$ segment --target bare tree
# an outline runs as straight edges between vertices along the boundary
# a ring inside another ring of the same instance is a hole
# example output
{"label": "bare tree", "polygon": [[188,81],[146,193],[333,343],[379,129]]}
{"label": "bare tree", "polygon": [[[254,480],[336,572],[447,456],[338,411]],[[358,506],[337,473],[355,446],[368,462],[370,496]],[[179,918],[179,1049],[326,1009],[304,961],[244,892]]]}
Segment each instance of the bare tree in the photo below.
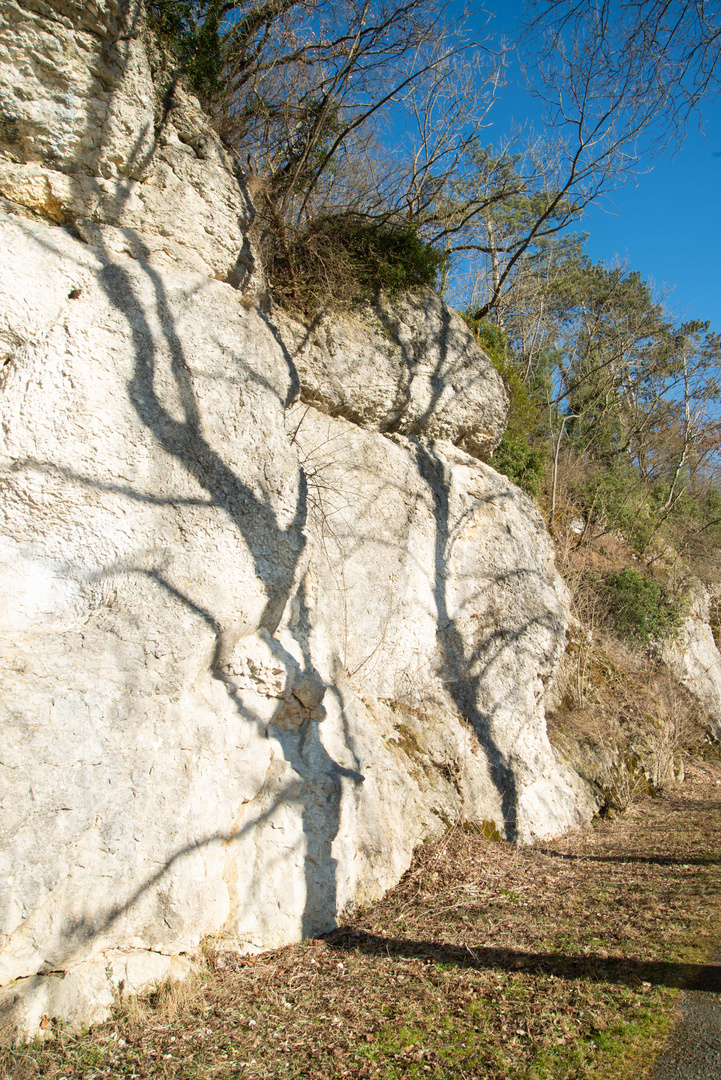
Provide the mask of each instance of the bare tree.
{"label": "bare tree", "polygon": [[[482,114],[487,110],[498,75],[499,59],[470,31],[468,9],[449,18],[433,0],[318,0],[306,9],[300,2],[285,8],[264,45],[266,53],[237,79],[228,79],[223,108],[223,122],[241,152],[248,155],[287,220],[299,223],[323,209],[343,209],[342,194],[351,192],[350,185],[328,180],[328,173],[348,173],[350,160],[363,168],[363,147],[382,140],[387,149],[395,134],[381,131],[383,118],[392,111],[395,131],[420,123],[423,108],[427,117],[445,103],[444,132],[425,132],[414,160],[412,147],[405,146],[403,166],[392,164],[389,177],[373,195],[387,216],[427,201],[434,168],[448,171],[465,142],[472,141],[478,128],[478,103],[483,101]],[[366,211],[358,197],[350,201],[353,210]],[[464,66],[468,71],[462,83],[458,79]]]}
{"label": "bare tree", "polygon": [[721,5],[715,0],[599,0],[592,4],[576,0],[531,0],[523,42],[536,41],[541,33],[547,56],[557,51],[559,41],[581,41],[585,43],[586,55],[602,65],[609,79],[624,87],[628,99],[647,99],[654,107],[653,123],[646,132],[658,147],[683,136],[689,119],[705,99],[713,99],[721,88]]}
{"label": "bare tree", "polygon": [[502,311],[502,300],[537,245],[580,219],[585,208],[605,197],[637,171],[641,156],[660,152],[681,138],[691,115],[705,99],[718,95],[721,47],[721,4],[696,0],[599,0],[595,4],[576,0],[530,0],[529,15],[517,46],[529,93],[541,111],[541,125],[546,135],[520,154],[518,169],[527,181],[522,196],[531,200],[526,215],[509,215],[506,201],[495,212],[479,215],[477,235],[467,239],[465,250],[476,252],[481,259],[478,288],[483,298],[472,305],[478,319]]}
{"label": "bare tree", "polygon": [[[293,254],[310,224],[333,215],[411,231],[446,254],[450,278],[458,282],[471,265],[476,269],[475,315],[481,319],[496,310],[503,319],[503,298],[522,276],[525,263],[636,169],[641,148],[658,128],[658,119],[680,94],[689,108],[716,83],[717,22],[703,0],[663,4],[658,0],[602,0],[594,8],[574,0],[538,0],[524,45],[529,87],[542,111],[543,136],[519,133],[494,148],[483,145],[485,119],[504,77],[504,47],[492,48],[473,7],[451,7],[428,0],[146,0],[153,20],[168,36],[226,140],[256,177],[269,249],[279,251],[295,292]],[[630,48],[619,57],[621,26]]]}
{"label": "bare tree", "polygon": [[[550,27],[534,54],[524,49],[527,89],[539,109],[545,137],[534,142],[521,158],[520,167],[527,178],[524,212],[509,216],[506,203],[490,219],[499,268],[492,276],[485,301],[475,312],[477,317],[486,317],[500,299],[527,253],[539,242],[562,231],[579,218],[590,204],[600,201],[635,171],[666,98],[665,87],[641,85],[633,70],[617,65],[613,41],[590,15],[581,28],[567,23],[561,32]],[[487,224],[485,237],[476,242],[477,249],[487,254],[492,250]]]}

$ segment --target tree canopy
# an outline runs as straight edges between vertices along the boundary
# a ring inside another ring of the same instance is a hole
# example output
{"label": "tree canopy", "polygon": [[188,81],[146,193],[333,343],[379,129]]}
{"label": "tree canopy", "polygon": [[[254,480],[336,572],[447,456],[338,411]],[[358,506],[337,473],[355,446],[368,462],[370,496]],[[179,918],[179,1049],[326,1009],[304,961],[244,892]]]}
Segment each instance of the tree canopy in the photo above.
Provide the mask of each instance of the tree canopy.
{"label": "tree canopy", "polygon": [[[552,527],[567,509],[584,517],[584,537],[617,528],[651,562],[668,548],[698,561],[721,547],[721,488],[718,473],[721,426],[721,341],[702,320],[677,320],[639,274],[625,267],[593,264],[584,253],[583,212],[634,173],[642,156],[675,145],[696,109],[719,92],[720,5],[698,0],[529,0],[525,25],[516,43],[495,43],[478,9],[442,6],[430,0],[146,0],[149,20],[240,165],[254,179],[258,245],[273,298],[306,313],[329,303],[368,301],[377,294],[434,284],[450,293],[501,372],[513,400],[509,428],[493,463],[545,504]],[[528,90],[541,118],[542,135],[517,130],[490,144],[486,129],[514,47],[523,63]]]}

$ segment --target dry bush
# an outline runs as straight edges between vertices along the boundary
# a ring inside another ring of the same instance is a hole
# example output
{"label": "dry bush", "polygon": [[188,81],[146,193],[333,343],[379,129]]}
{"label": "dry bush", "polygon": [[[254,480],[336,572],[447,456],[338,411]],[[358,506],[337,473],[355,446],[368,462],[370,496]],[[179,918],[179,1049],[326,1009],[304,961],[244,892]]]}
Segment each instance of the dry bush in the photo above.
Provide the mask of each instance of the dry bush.
{"label": "dry bush", "polygon": [[653,763],[654,771],[651,780],[656,790],[665,790],[676,781],[682,781],[684,774],[683,754],[697,752],[707,742],[701,709],[697,701],[666,669],[655,685],[657,711],[652,724],[645,729],[649,760]]}
{"label": "dry bush", "polygon": [[643,793],[662,793],[684,778],[684,757],[696,751],[703,741],[703,726],[698,704],[659,659],[632,650],[617,637],[601,629],[589,634],[578,624],[572,632],[555,688],[557,708],[548,715],[548,726],[550,739],[571,759],[577,769],[602,792],[606,806],[622,812]]}
{"label": "dry bush", "polygon": [[410,708],[419,716],[431,714],[448,703],[439,700],[439,676],[437,670],[424,659],[417,661],[414,667],[409,666],[395,671],[393,681],[393,701]]}
{"label": "dry bush", "polygon": [[570,590],[573,617],[566,653],[553,689],[558,708],[549,716],[549,734],[579,770],[601,790],[607,806],[623,811],[644,792],[660,793],[674,786],[684,776],[684,757],[698,751],[704,743],[704,729],[699,704],[654,653],[616,632],[607,583],[610,574],[639,565],[638,558],[622,535],[612,532],[592,539],[569,528],[574,507],[562,505],[556,531],[559,567]]}
{"label": "dry bush", "polygon": [[289,225],[280,219],[267,198],[261,205],[255,225],[256,244],[260,252],[265,276],[275,300],[303,315],[364,305],[384,295],[392,299],[406,292],[421,288],[435,288],[444,265],[445,256],[425,241],[410,227],[380,220],[367,219],[351,213],[323,214],[301,227]]}

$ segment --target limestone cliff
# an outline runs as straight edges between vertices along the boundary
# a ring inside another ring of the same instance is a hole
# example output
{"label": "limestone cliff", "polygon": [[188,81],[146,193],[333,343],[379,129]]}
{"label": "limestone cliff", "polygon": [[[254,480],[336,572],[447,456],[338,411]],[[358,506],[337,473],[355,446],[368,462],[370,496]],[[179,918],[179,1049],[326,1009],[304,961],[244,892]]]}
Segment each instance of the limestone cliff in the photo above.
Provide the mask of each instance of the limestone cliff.
{"label": "limestone cliff", "polygon": [[678,637],[662,644],[660,652],[664,661],[679,680],[699,701],[709,733],[714,740],[721,741],[721,655],[715,641],[710,612],[711,601],[717,597],[713,595],[696,579],[691,584],[689,591],[688,608]]}
{"label": "limestone cliff", "polygon": [[0,761],[0,1003],[7,1028],[32,1037],[45,1014],[83,1025],[107,1013],[116,997],[183,970],[203,938],[248,951],[271,947],[328,928],[345,908],[382,894],[407,868],[415,845],[460,820],[491,821],[506,837],[524,840],[559,832],[589,816],[594,805],[586,785],[552,753],[544,725],[544,688],[564,647],[568,603],[542,520],[529,499],[483,461],[501,438],[507,405],[500,378],[455,315],[431,294],[308,328],[252,302],[258,286],[247,236],[253,210],[237,170],[192,99],[153,65],[137,3],[0,0],[0,357],[2,364],[0,575],[3,734]]}

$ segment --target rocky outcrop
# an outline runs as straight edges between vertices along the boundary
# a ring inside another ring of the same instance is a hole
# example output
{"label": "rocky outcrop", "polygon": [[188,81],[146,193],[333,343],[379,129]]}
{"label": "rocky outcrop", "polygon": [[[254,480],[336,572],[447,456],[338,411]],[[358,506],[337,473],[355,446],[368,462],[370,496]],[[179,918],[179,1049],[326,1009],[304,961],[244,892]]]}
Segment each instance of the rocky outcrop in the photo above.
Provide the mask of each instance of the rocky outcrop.
{"label": "rocky outcrop", "polygon": [[246,232],[252,216],[251,205],[238,181],[234,165],[196,103],[164,67],[143,27],[142,0],[1,0],[0,17],[0,193],[15,204],[76,230],[82,238],[111,254],[128,254],[153,264],[187,266],[221,280],[244,281],[254,270]]}
{"label": "rocky outcrop", "polygon": [[382,302],[352,318],[319,317],[310,328],[301,328],[283,319],[283,337],[293,344],[294,360],[299,376],[301,400],[332,416],[344,418],[371,430],[449,440],[472,455],[487,460],[501,439],[506,424],[508,404],[503,384],[493,364],[478,348],[465,322],[428,289],[391,304]]}
{"label": "rocky outcrop", "polygon": [[712,597],[699,580],[695,581],[690,590],[689,609],[677,638],[664,642],[661,647],[661,657],[681,683],[688,688],[701,704],[705,721],[711,734],[716,740],[721,741],[721,655],[715,641],[710,621],[710,606]]}
{"label": "rocky outcrop", "polygon": [[[357,320],[334,322],[329,339],[253,305],[241,289],[251,272],[244,234],[252,211],[237,174],[193,102],[175,87],[170,108],[164,74],[154,73],[133,5],[0,0],[0,17],[19,31],[3,37],[0,305],[2,400],[0,583],[2,751],[0,758],[0,1004],[7,1029],[33,1037],[46,1014],[84,1025],[106,1013],[118,995],[184,972],[203,938],[246,951],[272,947],[330,927],[341,911],[382,894],[407,868],[416,844],[460,820],[485,821],[511,839],[561,833],[595,807],[584,784],[553,756],[544,728],[544,687],[564,646],[567,600],[543,523],[528,498],[465,449],[484,454],[499,440],[507,402],[494,371],[447,308],[428,298],[370,318],[364,335]],[[189,115],[209,143],[190,143]],[[327,368],[332,355],[352,393]]]}
{"label": "rocky outcrop", "polygon": [[400,438],[393,442],[299,405],[288,416],[308,484],[309,524],[316,554],[311,565],[326,624],[332,629],[336,654],[353,680],[375,699],[415,707],[430,726],[468,724],[482,771],[466,766],[473,789],[460,795],[468,818],[492,817],[503,834],[523,840],[567,828],[575,818],[579,786],[574,776],[557,767],[546,738],[543,712],[544,686],[564,650],[567,592],[553,565],[553,550],[540,515],[529,499],[491,469],[448,444]]}

